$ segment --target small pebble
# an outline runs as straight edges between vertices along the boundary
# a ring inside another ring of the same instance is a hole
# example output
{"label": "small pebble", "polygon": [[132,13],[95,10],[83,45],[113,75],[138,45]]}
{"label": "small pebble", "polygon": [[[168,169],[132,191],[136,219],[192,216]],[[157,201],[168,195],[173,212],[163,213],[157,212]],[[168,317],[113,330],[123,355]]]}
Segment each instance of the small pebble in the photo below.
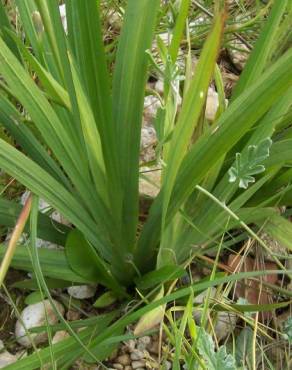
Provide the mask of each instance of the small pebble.
{"label": "small pebble", "polygon": [[114,369],[121,370],[125,369],[124,368],[124,366],[118,363],[115,363],[112,365]]}
{"label": "small pebble", "polygon": [[143,352],[141,350],[135,349],[131,354],[130,356],[132,360],[140,360],[144,358],[145,357]]}
{"label": "small pebble", "polygon": [[61,330],[56,332],[52,339],[52,344],[54,344],[59,342],[69,337],[70,335],[65,330]]}
{"label": "small pebble", "polygon": [[70,309],[69,309],[66,314],[66,317],[68,321],[72,321],[79,320],[81,315],[80,316],[80,312],[76,310]]}
{"label": "small pebble", "polygon": [[131,361],[131,360],[128,354],[123,354],[125,355],[121,355],[116,358],[117,363],[124,365],[122,366],[130,365]]}
{"label": "small pebble", "polygon": [[140,369],[138,368],[143,368],[144,370],[145,365],[145,361],[133,361],[132,364],[132,368],[135,370]]}
{"label": "small pebble", "polygon": [[172,367],[172,365],[170,361],[166,361],[165,364],[167,370],[170,370]]}
{"label": "small pebble", "polygon": [[[29,305],[22,312],[20,316],[20,320],[17,320],[15,328],[15,334],[17,342],[25,347],[31,347],[32,345],[31,339],[33,339],[35,344],[39,344],[45,342],[47,339],[47,331],[40,333],[31,333],[29,337],[26,334],[25,328],[28,330],[35,327],[40,326],[46,325],[46,320],[48,317],[48,323],[52,325],[56,324],[59,320],[49,300],[44,300],[44,301]],[[58,302],[54,301],[56,307],[63,316],[64,313],[64,309],[62,305]]]}
{"label": "small pebble", "polygon": [[141,351],[144,351],[151,342],[151,338],[149,336],[145,336],[140,338],[139,337],[138,342],[137,349]]}
{"label": "small pebble", "polygon": [[108,358],[109,361],[114,362],[118,356],[118,349],[115,349],[115,351],[114,349]]}
{"label": "small pebble", "polygon": [[79,299],[85,299],[92,298],[95,294],[97,287],[96,285],[82,285],[78,286],[73,286],[68,288],[67,290],[68,294],[74,298]]}
{"label": "small pebble", "polygon": [[0,368],[5,368],[11,364],[17,362],[18,358],[15,356],[6,351],[1,353],[0,354]]}
{"label": "small pebble", "polygon": [[148,351],[152,353],[153,354],[158,354],[159,352],[159,342],[157,341],[152,341],[154,342],[150,343],[151,344],[147,346]]}
{"label": "small pebble", "polygon": [[131,352],[135,349],[136,345],[136,341],[132,339],[130,339],[130,340],[126,342],[126,346],[127,346],[129,351]]}
{"label": "small pebble", "polygon": [[130,365],[126,365],[128,366],[125,366],[124,370],[132,370],[132,367]]}

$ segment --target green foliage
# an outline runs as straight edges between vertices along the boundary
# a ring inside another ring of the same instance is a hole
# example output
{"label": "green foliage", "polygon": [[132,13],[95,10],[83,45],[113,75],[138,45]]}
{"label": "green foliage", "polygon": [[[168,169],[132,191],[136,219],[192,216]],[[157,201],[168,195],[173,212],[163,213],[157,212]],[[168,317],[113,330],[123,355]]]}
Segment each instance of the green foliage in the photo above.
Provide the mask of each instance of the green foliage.
{"label": "green foliage", "polygon": [[227,354],[225,345],[220,347],[216,353],[215,350],[215,345],[211,337],[204,329],[200,328],[198,334],[197,347],[199,352],[206,364],[206,368],[212,370],[236,370],[235,359],[229,354]]}
{"label": "green foliage", "polygon": [[255,178],[252,176],[261,173],[265,171],[265,167],[261,163],[269,157],[269,151],[272,144],[271,138],[270,140],[269,138],[264,140],[257,145],[250,145],[248,146],[246,155],[239,153],[236,154],[235,166],[230,168],[229,172],[229,182],[233,183],[239,180],[239,187],[246,189],[250,183],[255,182]]}
{"label": "green foliage", "polygon": [[[74,273],[87,280],[100,282],[116,293],[156,267],[179,265],[189,257],[192,246],[218,240],[224,230],[238,226],[234,221],[226,225],[228,214],[213,201],[198,193],[198,184],[229,206],[232,211],[243,215],[248,222],[264,222],[268,216],[267,208],[258,208],[262,203],[262,187],[269,207],[286,200],[286,206],[291,203],[291,190],[283,190],[289,183],[291,175],[287,166],[291,161],[290,138],[279,138],[277,127],[283,129],[290,123],[284,119],[291,106],[292,82],[291,62],[292,54],[289,50],[272,64],[268,45],[275,43],[278,34],[272,31],[274,25],[279,23],[287,3],[276,4],[265,26],[265,35],[259,38],[236,91],[237,96],[227,108],[219,110],[214,124],[210,127],[202,118],[209,83],[213,77],[224,28],[225,13],[217,13],[208,38],[202,51],[195,75],[188,74],[189,80],[183,91],[182,108],[178,110],[177,99],[183,73],[177,65],[178,51],[188,13],[188,2],[182,2],[175,19],[173,40],[168,47],[158,36],[159,61],[154,53],[150,58],[165,80],[163,106],[157,121],[160,141],[158,154],[163,163],[161,191],[154,201],[146,222],[137,238],[138,208],[139,150],[145,85],[148,75],[149,49],[155,35],[155,24],[160,7],[158,0],[127,1],[124,20],[113,65],[108,64],[99,21],[100,5],[94,0],[72,2],[67,0],[68,35],[63,30],[56,1],[17,1],[23,30],[32,49],[26,47],[12,29],[3,28],[0,43],[0,72],[5,82],[5,91],[0,98],[0,121],[21,146],[22,152],[1,139],[0,152],[0,164],[3,169],[60,212],[79,231],[60,233],[39,218],[40,236],[65,246],[68,265]],[[32,20],[37,15],[43,26],[43,32]],[[254,179],[255,174],[259,174],[257,182],[242,192]],[[6,205],[17,215],[17,205]],[[31,70],[38,76],[37,84],[32,77]],[[216,84],[220,84],[220,77],[216,69]],[[12,224],[10,217],[3,223]],[[164,275],[158,282],[166,282]],[[22,58],[15,56],[16,49]],[[163,269],[156,276],[162,276]]]}
{"label": "green foliage", "polygon": [[[121,333],[126,326],[147,313],[161,320],[163,313],[160,307],[181,294],[163,297],[169,282],[183,276],[183,267],[194,253],[203,253],[202,246],[217,250],[223,235],[245,223],[259,226],[290,249],[291,225],[272,208],[279,204],[292,206],[291,169],[292,158],[290,121],[292,94],[292,50],[275,56],[274,45],[284,32],[277,31],[287,7],[288,1],[276,2],[251,55],[229,105],[225,107],[221,77],[216,65],[224,32],[226,13],[217,11],[194,75],[189,67],[186,72],[178,64],[180,44],[190,35],[185,28],[190,12],[190,1],[182,1],[174,12],[173,39],[167,46],[159,35],[157,23],[162,6],[159,0],[129,0],[118,9],[124,18],[119,38],[104,41],[99,0],[65,0],[69,33],[63,31],[57,0],[16,0],[25,39],[16,33],[8,23],[4,7],[0,2],[0,72],[1,76],[0,123],[17,143],[16,147],[0,137],[0,167],[39,197],[44,199],[71,223],[71,227],[52,223],[49,217],[44,215],[35,218],[34,235],[61,245],[65,250],[34,250],[32,262],[29,247],[18,248],[11,266],[27,271],[34,271],[37,265],[53,286],[64,286],[79,283],[97,282],[110,290],[96,304],[99,308],[113,302],[113,297],[127,298],[127,288],[135,286],[144,291],[161,286],[157,300],[108,326],[114,317],[109,316],[102,333],[97,335],[89,346],[95,357],[104,357],[108,346],[113,346],[121,340]],[[139,228],[139,154],[145,85],[150,74],[149,61],[164,80],[164,93],[161,99],[162,107],[156,120],[159,140],[156,163],[162,163],[162,178],[160,192],[153,202],[145,223]],[[203,333],[199,342],[200,352],[210,368],[234,368],[233,361],[222,347],[217,353],[207,334]],[[74,336],[53,348],[62,369],[70,363],[72,350],[76,359],[84,354],[84,349]],[[211,126],[203,117],[209,85],[214,75],[220,94],[221,106]],[[11,228],[20,212],[19,204],[0,200],[0,222]],[[20,366],[38,368],[40,364],[36,354],[21,361]],[[237,275],[202,283],[201,289],[238,278],[243,275]],[[87,343],[91,339],[92,327],[80,332],[80,338]],[[47,363],[50,358],[50,350],[44,349],[37,354]],[[156,38],[158,54],[151,50]],[[179,93],[182,99],[182,107],[178,107]],[[230,238],[223,246],[235,243]],[[180,353],[175,353],[178,367]],[[148,323],[142,318],[143,330]],[[230,220],[230,211],[237,216]],[[0,258],[6,250],[1,247]],[[109,57],[107,50],[115,50]],[[34,280],[34,288],[40,283]]]}

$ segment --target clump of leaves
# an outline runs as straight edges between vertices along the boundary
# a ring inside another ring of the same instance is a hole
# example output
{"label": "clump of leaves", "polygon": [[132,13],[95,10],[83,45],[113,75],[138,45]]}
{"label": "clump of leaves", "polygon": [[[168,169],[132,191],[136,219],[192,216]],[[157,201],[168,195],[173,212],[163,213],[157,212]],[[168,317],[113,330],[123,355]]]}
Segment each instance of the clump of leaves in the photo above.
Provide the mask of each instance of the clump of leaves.
{"label": "clump of leaves", "polygon": [[[289,223],[272,208],[277,205],[292,206],[291,178],[292,142],[290,124],[284,117],[291,113],[292,81],[292,49],[274,59],[269,46],[278,40],[278,27],[286,11],[288,0],[274,1],[274,6],[241,76],[227,108],[220,109],[211,127],[203,118],[209,87],[213,77],[224,31],[226,12],[217,7],[210,33],[202,50],[195,74],[188,71],[183,93],[181,110],[177,109],[180,78],[172,85],[173,74],[165,72],[164,108],[159,115],[159,159],[163,165],[160,193],[153,201],[146,221],[139,230],[139,157],[145,86],[149,75],[147,50],[152,47],[161,8],[160,0],[129,0],[121,3],[123,23],[117,43],[117,52],[108,59],[100,17],[100,2],[95,0],[65,0],[68,32],[63,31],[57,0],[15,0],[25,36],[19,36],[11,26],[0,1],[0,72],[5,92],[0,94],[0,122],[17,143],[17,148],[0,138],[0,167],[35,194],[45,200],[68,220],[72,226],[53,224],[48,216],[40,215],[34,235],[65,247],[59,250],[42,250],[36,251],[44,277],[53,279],[52,288],[77,283],[98,283],[105,286],[119,299],[128,299],[130,290],[136,284],[144,287],[147,294],[153,287],[153,272],[161,286],[173,279],[174,265],[184,265],[193,253],[201,253],[201,244],[217,250],[222,235],[244,223],[257,225],[265,230],[267,220],[276,220],[278,224]],[[175,71],[181,42],[184,36],[190,1],[181,1],[171,40],[167,45],[157,36],[161,59],[171,71]],[[144,306],[140,311],[106,329],[90,343],[90,348],[101,358],[99,348],[146,312]],[[56,346],[53,352],[60,367],[65,367],[85,352],[75,336]],[[19,205],[0,199],[0,222],[11,227],[20,212]],[[28,271],[35,271],[29,248],[17,248],[11,266]],[[202,351],[217,363],[233,366],[224,349],[217,353],[204,337]],[[33,355],[21,361],[32,369],[40,367],[39,357]],[[230,215],[214,200],[215,196],[239,216],[230,220]],[[93,328],[89,327],[79,334],[83,341],[91,340]],[[170,295],[149,304],[152,310],[167,303]],[[46,362],[50,361],[49,350],[37,353]],[[249,189],[244,190],[265,167],[265,172]],[[37,14],[44,28],[33,23],[33,14]],[[240,153],[232,171],[227,173],[236,153]],[[101,305],[112,302],[110,294]],[[6,252],[5,248],[0,248],[1,259]],[[206,199],[208,193],[214,196]]]}

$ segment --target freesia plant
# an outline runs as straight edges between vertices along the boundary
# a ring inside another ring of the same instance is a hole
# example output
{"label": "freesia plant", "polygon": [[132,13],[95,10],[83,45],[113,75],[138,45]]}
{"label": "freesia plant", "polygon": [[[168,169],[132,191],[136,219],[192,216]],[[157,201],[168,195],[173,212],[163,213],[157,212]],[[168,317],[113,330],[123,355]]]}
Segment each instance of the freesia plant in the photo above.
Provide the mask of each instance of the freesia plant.
{"label": "freesia plant", "polygon": [[[24,35],[18,35],[12,30],[1,4],[0,73],[1,77],[0,122],[19,145],[20,150],[0,139],[0,167],[35,194],[44,199],[71,223],[72,227],[52,224],[47,216],[39,215],[37,236],[65,246],[64,250],[39,250],[40,263],[45,277],[76,283],[99,282],[119,296],[126,296],[128,287],[143,282],[143,275],[152,273],[159,283],[170,280],[184,263],[195,255],[218,247],[224,234],[224,246],[230,246],[240,240],[232,237],[232,230],[244,227],[249,234],[264,230],[291,249],[292,231],[289,223],[274,207],[292,205],[291,176],[292,149],[291,122],[292,80],[292,51],[288,50],[283,55],[275,57],[274,46],[280,36],[282,18],[289,10],[288,0],[276,1],[227,107],[216,62],[222,44],[227,9],[216,9],[213,25],[202,51],[194,74],[187,72],[185,82],[181,81],[182,107],[178,109],[176,96],[178,92],[165,77],[163,104],[157,115],[156,126],[159,130],[159,162],[162,170],[161,190],[152,204],[146,222],[138,234],[139,212],[139,153],[145,86],[150,72],[149,65],[156,58],[150,53],[162,5],[159,0],[128,0],[113,66],[109,63],[103,41],[99,0],[65,0],[68,32],[63,30],[57,0],[16,0]],[[181,1],[170,45],[166,46],[158,40],[162,72],[174,71],[191,1]],[[216,90],[221,91],[221,102],[215,122],[209,124],[203,117],[208,89],[215,75]],[[11,227],[20,211],[16,203],[0,200],[1,222]],[[26,270],[33,269],[27,248],[17,248],[12,266]]]}

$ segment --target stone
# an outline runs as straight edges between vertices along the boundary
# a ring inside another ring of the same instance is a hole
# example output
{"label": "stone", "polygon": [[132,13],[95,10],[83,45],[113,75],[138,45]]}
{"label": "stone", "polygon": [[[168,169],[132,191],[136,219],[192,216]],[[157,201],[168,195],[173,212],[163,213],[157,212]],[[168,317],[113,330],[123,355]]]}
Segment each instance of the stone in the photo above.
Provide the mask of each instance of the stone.
{"label": "stone", "polygon": [[5,367],[16,362],[21,358],[27,355],[26,352],[22,351],[17,353],[14,355],[8,352],[5,348],[4,344],[2,340],[0,340],[0,368],[7,368]]}
{"label": "stone", "polygon": [[144,177],[144,178],[140,177],[139,182],[139,193],[142,195],[147,196],[151,198],[155,198],[159,192],[160,191],[161,181],[161,170],[158,166],[154,166],[152,167],[141,167],[140,169],[140,173],[142,173]]}
{"label": "stone", "polygon": [[172,367],[172,365],[170,361],[165,361],[164,365],[165,365],[166,370],[170,370]]}
{"label": "stone", "polygon": [[224,311],[219,311],[217,315],[216,323],[215,328],[215,332],[217,340],[220,341],[224,339],[235,329],[237,320],[237,316],[235,313]]}
{"label": "stone", "polygon": [[138,339],[137,349],[141,351],[145,351],[147,347],[151,342],[151,337],[149,336],[145,336]]}
{"label": "stone", "polygon": [[64,330],[61,330],[56,332],[52,339],[52,344],[58,343],[59,342],[69,337],[70,337],[69,333]]}
{"label": "stone", "polygon": [[[263,248],[256,240],[254,245],[258,248],[260,248],[262,252],[263,256],[266,261],[269,261],[274,262],[275,260],[273,257],[273,255],[277,257],[278,259],[289,260],[288,247],[280,243],[275,239],[268,234],[264,232],[260,232],[262,233],[259,233],[259,237],[266,245],[269,249],[269,251],[268,251],[264,248]],[[253,249],[254,253],[252,253],[256,255],[256,253],[257,249]]]}
{"label": "stone", "polygon": [[114,369],[121,370],[125,369],[123,368],[125,367],[121,364],[119,363],[115,363],[112,365]]}
{"label": "stone", "polygon": [[158,80],[155,84],[154,88],[157,93],[161,95],[163,95],[164,91],[164,82],[162,80]]}
{"label": "stone", "polygon": [[67,291],[70,296],[77,299],[86,299],[94,297],[95,293],[96,293],[97,285],[77,285],[75,286],[74,286],[67,288]]}
{"label": "stone", "polygon": [[144,354],[143,351],[136,349],[131,353],[131,355],[130,356],[132,360],[140,360],[144,358]]}
{"label": "stone", "polygon": [[156,340],[152,342],[147,346],[148,351],[152,353],[153,354],[157,355],[159,352],[159,342],[160,341]]}
{"label": "stone", "polygon": [[208,94],[206,102],[205,118],[210,121],[213,122],[215,119],[217,111],[219,107],[219,99],[218,94],[214,89],[210,88],[208,90]]}
{"label": "stone", "polygon": [[132,367],[130,365],[126,365],[128,366],[125,366],[124,370],[132,370]]}
{"label": "stone", "polygon": [[131,353],[135,348],[136,346],[136,341],[132,339],[131,339],[126,342],[126,346]]}
{"label": "stone", "polygon": [[122,19],[121,14],[114,9],[111,9],[107,15],[107,17],[106,18],[108,23],[111,28],[118,31],[121,28],[122,24]]}
{"label": "stone", "polygon": [[144,123],[145,125],[149,125],[153,124],[153,122],[156,116],[158,108],[162,107],[161,106],[161,102],[159,98],[157,96],[153,95],[149,95],[144,98],[144,104],[143,117]]}
{"label": "stone", "polygon": [[0,368],[4,368],[13,363],[17,362],[18,358],[17,356],[11,354],[7,351],[3,351],[5,352],[0,353]]}
{"label": "stone", "polygon": [[138,370],[140,368],[144,369],[145,365],[145,361],[133,361],[132,363],[132,367],[134,370]]}
{"label": "stone", "polygon": [[[36,245],[38,248],[57,249],[63,249],[63,247],[49,241],[38,238],[36,240]],[[69,226],[70,224],[60,213],[55,211],[50,216],[52,220],[63,224]],[[41,199],[39,201],[39,209],[41,213],[45,213],[52,208],[51,207],[46,201],[45,201]],[[28,236],[25,232],[20,237],[18,241],[19,244],[26,244],[29,240]],[[24,205],[28,197],[29,197],[30,193],[29,191],[25,191],[22,195],[20,201],[21,205]],[[12,232],[8,232],[5,241],[7,243],[9,242],[11,238]]]}
{"label": "stone", "polygon": [[145,163],[155,160],[156,156],[155,149],[157,142],[156,132],[153,126],[143,126],[141,130],[141,134],[140,155],[140,162]]}
{"label": "stone", "polygon": [[117,363],[118,363],[124,366],[129,365],[130,365],[131,361],[130,356],[128,354],[124,354],[119,356],[116,358]]}
{"label": "stone", "polygon": [[65,4],[63,4],[59,6],[59,10],[60,14],[63,27],[66,34],[67,34],[68,31],[67,26],[66,9],[66,8]]}
{"label": "stone", "polygon": [[[209,121],[213,122],[216,118],[216,114],[219,107],[219,96],[217,92],[212,88],[209,88],[206,102],[205,118]],[[226,106],[228,105],[228,101],[226,98],[225,101]]]}
{"label": "stone", "polygon": [[240,71],[242,71],[246,63],[249,56],[249,48],[240,40],[237,38],[230,42],[230,46],[228,49],[228,53],[231,60],[235,67]]}
{"label": "stone", "polygon": [[161,107],[161,103],[158,97],[153,95],[147,95],[144,100],[144,106],[142,127],[141,131],[140,152],[140,160],[143,164],[143,162],[148,162],[154,160],[156,156],[155,152],[155,148],[157,144],[157,137],[156,132],[153,125],[157,112],[158,108]]}
{"label": "stone", "polygon": [[[32,339],[36,345],[47,341],[47,332],[37,333],[32,333],[27,337],[25,329],[28,330],[35,327],[42,326],[46,326],[46,314],[47,316],[49,325],[54,325],[59,321],[57,316],[54,311],[49,300],[44,300],[44,301],[29,305],[22,312],[19,320],[17,320],[15,328],[15,334],[17,342],[23,346],[28,348],[32,346]],[[54,300],[54,303],[59,312],[63,315],[64,313],[64,309],[62,305],[58,302]]]}
{"label": "stone", "polygon": [[[214,321],[215,325],[214,330],[218,341],[219,341],[227,337],[234,329],[236,325],[237,318],[236,314],[228,312],[223,311],[219,311],[217,314],[216,321]],[[203,304],[205,299],[207,295],[207,290],[197,295],[194,299],[194,303]],[[195,310],[193,315],[196,322],[200,325],[201,320],[202,312],[201,310]],[[210,299],[215,298],[216,294],[216,289],[212,287],[210,291]]]}
{"label": "stone", "polygon": [[69,309],[66,314],[66,318],[68,321],[72,321],[79,320],[81,315],[79,311],[73,309]]}

